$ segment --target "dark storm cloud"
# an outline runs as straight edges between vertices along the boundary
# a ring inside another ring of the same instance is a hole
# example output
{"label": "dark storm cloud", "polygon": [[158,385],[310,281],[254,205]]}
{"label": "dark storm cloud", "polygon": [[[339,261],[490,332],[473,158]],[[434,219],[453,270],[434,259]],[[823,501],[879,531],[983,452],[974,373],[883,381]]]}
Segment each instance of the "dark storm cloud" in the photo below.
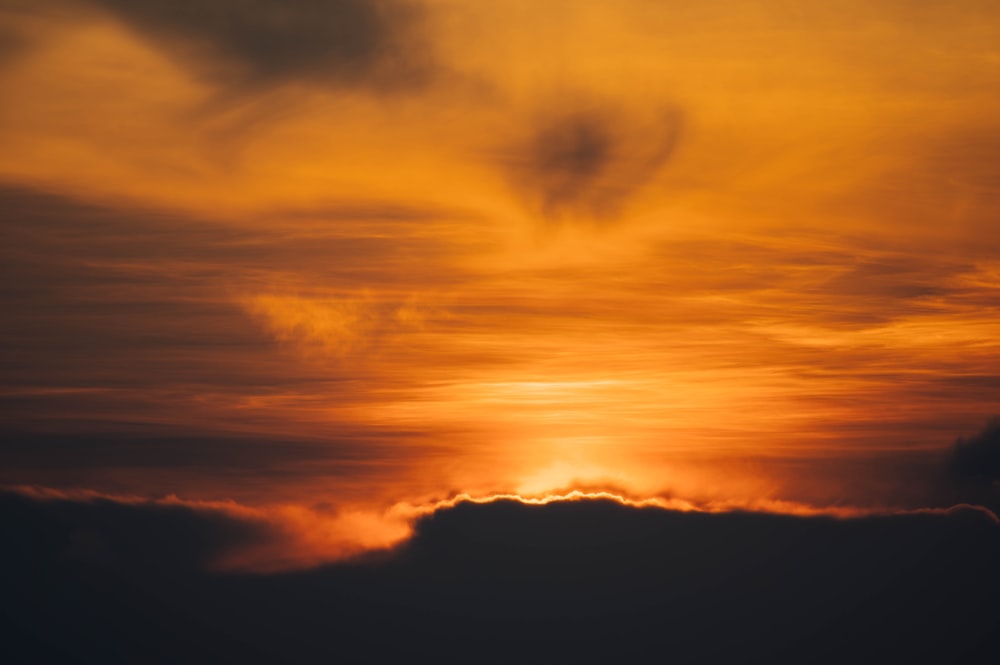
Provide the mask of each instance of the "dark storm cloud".
{"label": "dark storm cloud", "polygon": [[0,531],[3,535],[0,610],[8,636],[1,645],[9,662],[140,662],[205,662],[388,662],[579,663],[642,662],[659,653],[678,663],[987,662],[999,616],[995,598],[1000,589],[1000,528],[974,511],[842,520],[735,513],[712,515],[632,508],[609,502],[556,503],[541,507],[505,502],[483,505],[462,504],[424,518],[410,543],[397,553],[294,573],[242,575],[205,572],[204,563],[220,552],[251,545],[272,535],[252,521],[203,509],[100,501],[37,500],[0,494]]}
{"label": "dark storm cloud", "polygon": [[90,0],[114,12],[122,20],[184,62],[213,79],[239,84],[270,84],[299,81],[371,88],[383,90],[409,86],[422,80],[427,74],[429,53],[420,33],[420,9],[406,0],[219,0],[207,3],[196,0]]}
{"label": "dark storm cloud", "polygon": [[584,102],[568,109],[563,102],[561,111],[543,115],[523,145],[505,158],[513,182],[529,201],[538,206],[546,217],[581,216],[605,219],[615,214],[636,190],[653,178],[674,152],[681,134],[683,117],[676,108],[665,108],[651,121],[636,117],[631,113],[614,109],[609,104]]}

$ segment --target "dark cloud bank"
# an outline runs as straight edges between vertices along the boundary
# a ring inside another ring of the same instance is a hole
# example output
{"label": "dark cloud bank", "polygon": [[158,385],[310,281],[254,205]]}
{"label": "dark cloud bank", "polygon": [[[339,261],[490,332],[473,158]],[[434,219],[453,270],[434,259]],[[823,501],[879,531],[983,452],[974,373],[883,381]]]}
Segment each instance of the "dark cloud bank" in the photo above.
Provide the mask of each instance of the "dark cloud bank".
{"label": "dark cloud bank", "polygon": [[983,512],[970,510],[837,521],[738,513],[706,515],[631,508],[600,501],[531,507],[509,502],[481,505],[463,504],[425,518],[406,548],[370,559],[294,573],[255,575],[205,572],[216,557],[272,537],[263,525],[189,507],[95,501],[43,500],[9,493],[0,495],[2,536],[0,660],[6,663],[397,662],[515,663],[638,662],[707,663],[933,663],[988,662],[1000,617],[1000,527]]}

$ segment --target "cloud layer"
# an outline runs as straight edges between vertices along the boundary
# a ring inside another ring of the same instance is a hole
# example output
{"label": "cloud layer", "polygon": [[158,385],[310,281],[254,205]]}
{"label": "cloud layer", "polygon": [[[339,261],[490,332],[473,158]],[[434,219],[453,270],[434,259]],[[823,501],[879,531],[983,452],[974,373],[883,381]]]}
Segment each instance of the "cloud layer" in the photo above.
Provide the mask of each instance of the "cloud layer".
{"label": "cloud layer", "polygon": [[450,662],[552,661],[595,662],[662,654],[677,662],[838,662],[862,652],[875,658],[921,663],[954,662],[985,657],[998,616],[994,599],[999,587],[1000,532],[995,522],[974,511],[843,520],[743,514],[684,514],[599,501],[528,506],[516,503],[464,504],[432,514],[419,523],[413,540],[390,556],[294,573],[243,575],[205,573],[202,564],[213,555],[251,545],[269,534],[251,519],[212,510],[145,504],[129,506],[106,501],[39,500],[5,494],[0,497],[4,541],[0,611],[9,630],[3,648],[11,661],[56,662],[70,654],[78,662],[130,662],[153,648],[163,662],[272,661],[276,656],[301,662],[333,658],[379,662],[404,658]]}

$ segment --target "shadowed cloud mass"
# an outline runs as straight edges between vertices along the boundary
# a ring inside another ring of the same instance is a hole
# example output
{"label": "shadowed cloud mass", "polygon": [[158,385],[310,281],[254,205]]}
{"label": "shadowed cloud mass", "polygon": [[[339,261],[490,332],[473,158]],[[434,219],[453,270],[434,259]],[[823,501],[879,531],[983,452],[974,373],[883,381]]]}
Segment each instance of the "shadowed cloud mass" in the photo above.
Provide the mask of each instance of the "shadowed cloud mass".
{"label": "shadowed cloud mass", "polygon": [[840,520],[737,513],[708,515],[629,507],[606,501],[563,502],[534,507],[508,501],[479,505],[464,503],[422,518],[411,541],[389,554],[294,573],[249,575],[205,571],[205,563],[276,535],[256,519],[220,509],[1,495],[3,612],[6,662],[72,657],[75,662],[217,662],[218,658],[251,662],[341,660],[375,662],[433,658],[437,662],[518,662],[543,663],[553,659],[591,663],[661,654],[674,662],[816,663],[861,662],[960,663],[985,658],[998,617],[994,599],[1000,588],[1000,528],[975,510]]}
{"label": "shadowed cloud mass", "polygon": [[229,83],[267,85],[301,81],[381,90],[408,87],[425,78],[429,61],[428,45],[422,38],[419,27],[421,8],[408,0],[231,0],[207,3],[190,0],[92,0],[96,5],[108,9],[140,33],[149,37],[173,56],[212,79]]}

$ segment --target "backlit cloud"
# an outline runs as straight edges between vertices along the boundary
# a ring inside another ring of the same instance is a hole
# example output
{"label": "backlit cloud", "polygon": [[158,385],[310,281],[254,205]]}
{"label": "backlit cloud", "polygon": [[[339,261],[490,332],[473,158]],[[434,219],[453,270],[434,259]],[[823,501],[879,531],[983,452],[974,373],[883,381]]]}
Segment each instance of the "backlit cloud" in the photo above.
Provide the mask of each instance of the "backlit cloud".
{"label": "backlit cloud", "polygon": [[172,662],[217,662],[218,657],[263,664],[276,658],[393,662],[412,658],[462,664],[487,641],[497,661],[550,662],[561,658],[594,663],[641,658],[669,645],[670,657],[682,661],[839,662],[855,653],[886,653],[913,663],[989,659],[998,613],[1000,527],[976,509],[842,519],[733,512],[712,515],[624,505],[611,500],[565,501],[532,506],[508,499],[482,504],[465,502],[433,512],[416,522],[410,539],[382,533],[394,550],[297,571],[267,572],[266,564],[310,565],[303,553],[320,551],[333,535],[375,534],[361,517],[318,508],[308,511],[263,511],[233,504],[115,499],[38,491],[0,494],[0,528],[9,546],[0,553],[0,613],[10,630],[5,653],[43,661],[131,661],[157,644],[157,657]]}

